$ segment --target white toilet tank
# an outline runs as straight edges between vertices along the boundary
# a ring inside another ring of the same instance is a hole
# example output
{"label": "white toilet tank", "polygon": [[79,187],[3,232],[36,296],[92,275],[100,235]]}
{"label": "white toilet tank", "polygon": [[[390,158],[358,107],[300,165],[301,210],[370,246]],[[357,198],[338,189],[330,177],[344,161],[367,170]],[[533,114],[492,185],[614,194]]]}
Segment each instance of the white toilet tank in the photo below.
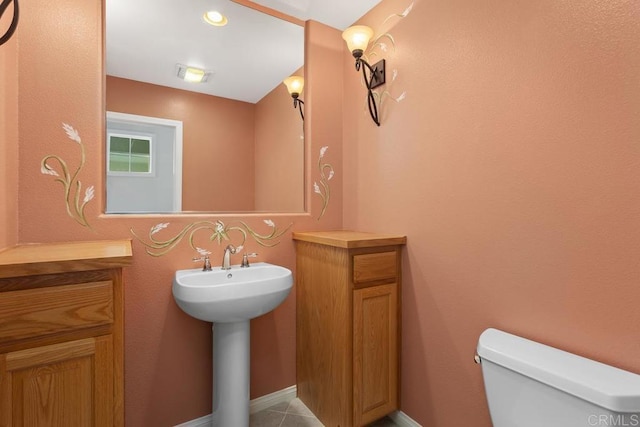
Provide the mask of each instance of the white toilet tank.
{"label": "white toilet tank", "polygon": [[640,375],[629,372],[513,335],[494,329],[487,329],[480,336],[477,349],[480,359],[489,408],[494,427],[579,427],[640,426]]}

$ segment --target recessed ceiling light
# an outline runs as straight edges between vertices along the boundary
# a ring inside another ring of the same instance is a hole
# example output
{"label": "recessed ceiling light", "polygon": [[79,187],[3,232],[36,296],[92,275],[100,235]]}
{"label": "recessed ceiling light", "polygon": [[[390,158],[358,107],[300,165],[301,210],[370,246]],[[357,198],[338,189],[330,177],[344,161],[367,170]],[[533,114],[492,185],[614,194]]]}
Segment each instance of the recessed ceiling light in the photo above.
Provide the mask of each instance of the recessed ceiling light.
{"label": "recessed ceiling light", "polygon": [[214,10],[208,11],[204,13],[203,17],[206,22],[211,25],[216,26],[224,26],[228,23],[228,19],[221,12]]}
{"label": "recessed ceiling light", "polygon": [[180,64],[176,64],[176,68],[177,76],[182,79],[188,82],[195,83],[202,83],[207,82],[210,75],[211,75],[211,71],[209,71],[195,67],[187,66]]}

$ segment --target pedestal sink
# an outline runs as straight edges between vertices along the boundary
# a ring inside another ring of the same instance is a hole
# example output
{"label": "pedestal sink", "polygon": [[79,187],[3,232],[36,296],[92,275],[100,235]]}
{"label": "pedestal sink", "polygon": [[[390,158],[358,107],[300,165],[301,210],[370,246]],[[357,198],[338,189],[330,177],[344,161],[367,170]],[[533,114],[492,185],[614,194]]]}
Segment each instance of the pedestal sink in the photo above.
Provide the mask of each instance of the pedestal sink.
{"label": "pedestal sink", "polygon": [[291,271],[283,267],[266,263],[253,263],[248,269],[235,266],[228,270],[223,270],[216,266],[212,271],[203,271],[199,269],[181,270],[177,271],[174,277],[172,290],[174,298],[179,307],[188,314],[198,319],[213,323],[213,370],[214,374],[213,399],[213,426],[228,427],[245,427],[249,425],[249,345],[250,319],[260,316],[272,310],[282,303],[289,293],[293,283]]}

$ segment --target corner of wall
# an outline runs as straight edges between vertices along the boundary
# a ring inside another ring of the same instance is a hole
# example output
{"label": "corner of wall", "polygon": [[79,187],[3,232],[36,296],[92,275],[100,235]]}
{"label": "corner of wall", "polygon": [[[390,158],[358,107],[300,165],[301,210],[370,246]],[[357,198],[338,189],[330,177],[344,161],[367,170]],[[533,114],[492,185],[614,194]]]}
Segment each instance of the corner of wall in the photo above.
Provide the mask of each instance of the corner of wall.
{"label": "corner of wall", "polygon": [[0,150],[1,154],[0,161],[0,248],[10,247],[16,244],[18,240],[17,204],[18,196],[18,171],[16,162],[18,141],[18,94],[16,82],[18,78],[17,65],[17,49],[16,34],[13,39],[9,40],[0,50]]}
{"label": "corner of wall", "polygon": [[[305,27],[305,117],[306,134],[310,139],[308,146],[320,149],[320,154],[316,152],[309,153],[307,157],[307,169],[315,172],[319,168],[318,154],[322,158],[325,152],[329,151],[332,165],[340,165],[335,170],[335,177],[331,182],[331,210],[339,213],[327,229],[340,229],[343,225],[343,124],[342,103],[343,95],[342,91],[343,83],[343,43],[340,31],[319,22],[308,20]],[[317,196],[312,191],[307,197]]]}

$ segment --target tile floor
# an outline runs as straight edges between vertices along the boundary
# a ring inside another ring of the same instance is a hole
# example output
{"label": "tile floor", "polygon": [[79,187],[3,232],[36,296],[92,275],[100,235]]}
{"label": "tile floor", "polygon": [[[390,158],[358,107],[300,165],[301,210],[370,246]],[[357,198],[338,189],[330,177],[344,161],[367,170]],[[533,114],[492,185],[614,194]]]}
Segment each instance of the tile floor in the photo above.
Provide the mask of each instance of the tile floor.
{"label": "tile floor", "polygon": [[[251,415],[250,420],[250,427],[323,427],[323,425],[304,404],[297,398],[289,402],[283,402]],[[391,427],[396,426],[390,419],[386,418],[370,425],[370,427]]]}

